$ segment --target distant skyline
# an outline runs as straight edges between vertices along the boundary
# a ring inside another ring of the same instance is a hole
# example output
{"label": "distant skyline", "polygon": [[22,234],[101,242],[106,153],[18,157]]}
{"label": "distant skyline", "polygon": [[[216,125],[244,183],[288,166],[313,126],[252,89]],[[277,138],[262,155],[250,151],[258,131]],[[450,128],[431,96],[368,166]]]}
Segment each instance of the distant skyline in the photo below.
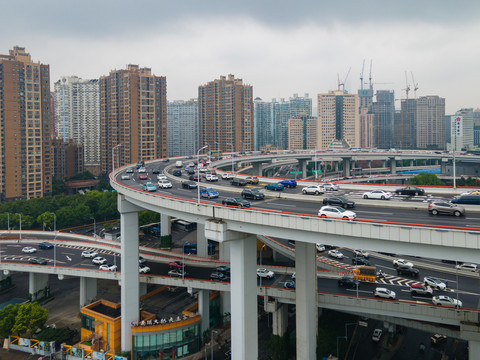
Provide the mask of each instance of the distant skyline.
{"label": "distant skyline", "polygon": [[162,0],[145,0],[132,3],[124,0],[68,2],[57,0],[38,2],[20,0],[2,3],[3,20],[0,24],[0,53],[5,54],[16,45],[25,47],[34,60],[50,65],[51,85],[62,76],[74,75],[87,79],[108,75],[111,70],[125,68],[128,63],[150,68],[156,76],[167,76],[167,96],[169,101],[197,98],[198,86],[231,73],[253,87],[253,95],[266,101],[308,93],[316,105],[316,95],[337,89],[337,72],[342,81],[351,67],[345,89],[354,94],[360,87],[360,72],[365,58],[364,81],[368,82],[371,59],[373,63],[372,75],[374,83],[390,83],[374,85],[374,89],[393,89],[397,100],[405,97],[405,70],[411,89],[409,97],[414,97],[412,71],[418,86],[417,96],[436,95],[446,98],[446,113],[451,114],[463,107],[480,108],[477,81],[480,77],[478,35],[480,31],[480,3],[473,1],[454,2],[441,0],[390,2],[376,0],[357,2],[352,0],[332,2],[314,0],[299,2],[279,0],[228,2],[219,0],[199,2],[194,0],[173,2]]}

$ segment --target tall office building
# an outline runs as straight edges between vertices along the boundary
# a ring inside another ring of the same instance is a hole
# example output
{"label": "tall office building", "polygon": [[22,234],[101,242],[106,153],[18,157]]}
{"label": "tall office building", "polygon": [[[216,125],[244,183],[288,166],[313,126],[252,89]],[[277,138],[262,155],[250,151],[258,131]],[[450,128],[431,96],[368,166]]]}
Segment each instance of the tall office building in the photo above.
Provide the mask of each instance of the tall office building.
{"label": "tall office building", "polygon": [[473,114],[474,122],[474,145],[478,147],[479,145],[480,147],[480,109],[477,108],[474,112]]}
{"label": "tall office building", "polygon": [[51,127],[52,121],[49,66],[31,60],[30,54],[25,52],[25,48],[16,46],[6,55],[0,55],[0,121],[2,129],[0,136],[0,196],[1,200],[38,198],[52,193],[52,168]]}
{"label": "tall office building", "polygon": [[416,142],[417,116],[417,99],[401,99],[401,108],[399,112],[395,114],[394,128],[393,133],[393,147],[400,149],[414,149],[417,147]]}
{"label": "tall office building", "polygon": [[456,117],[461,117],[462,119],[461,133],[459,137],[458,135],[456,141],[457,143],[457,150],[466,149],[472,149],[474,146],[474,108],[464,108],[459,110],[455,114]]}
{"label": "tall office building", "polygon": [[75,76],[69,76],[63,77],[55,83],[55,129],[57,136],[65,142],[70,139],[77,143],[84,145],[84,163],[86,167],[100,168],[100,96],[99,83],[98,79],[87,80],[79,78]]}
{"label": "tall office building", "polygon": [[259,150],[269,145],[273,145],[274,141],[274,136],[273,107],[273,102],[265,102],[260,98],[256,98],[254,101],[254,150]]}
{"label": "tall office building", "polygon": [[362,106],[359,113],[360,135],[360,147],[365,148],[372,148],[375,146],[374,139],[374,123],[375,115],[368,112],[368,108]]}
{"label": "tall office building", "polygon": [[151,160],[167,156],[167,111],[166,88],[166,77],[152,75],[150,68],[141,68],[137,65],[130,65],[124,70],[112,70],[108,76],[100,77],[100,120],[101,168],[104,173],[112,171],[112,158],[116,160],[115,167],[143,160]]}
{"label": "tall office building", "polygon": [[329,91],[328,94],[318,94],[317,147],[320,150],[326,150],[333,142],[341,142],[347,147],[360,147],[360,141],[359,99],[357,94],[347,94],[342,91]]}
{"label": "tall office building", "polygon": [[395,108],[394,101],[394,91],[388,90],[378,90],[376,93],[376,100],[372,105],[372,111],[375,115],[375,141],[376,147],[383,149],[388,149],[392,148],[394,143],[393,138]]}
{"label": "tall office building", "polygon": [[254,146],[253,101],[253,89],[251,85],[244,85],[242,79],[235,79],[233,74],[227,77],[223,76],[204,85],[199,86],[198,93],[199,117],[199,148],[209,145],[209,150],[214,150],[218,148],[226,151],[231,148],[232,143],[234,147],[234,151],[252,151]]}
{"label": "tall office building", "polygon": [[445,99],[438,96],[426,96],[417,98],[417,130],[416,134],[417,148],[424,149],[443,149],[446,147],[445,138]]}
{"label": "tall office building", "polygon": [[370,89],[361,89],[357,92],[359,99],[359,107],[361,108],[365,108],[369,111],[371,111],[373,102],[373,88],[368,88]]}
{"label": "tall office building", "polygon": [[317,118],[309,116],[305,113],[301,113],[296,116],[288,120],[288,139],[289,149],[296,150],[315,149],[316,145],[317,131]]}
{"label": "tall office building", "polygon": [[187,101],[179,100],[167,102],[167,128],[168,156],[180,156],[196,154],[198,147],[198,103],[196,99],[192,99]]}

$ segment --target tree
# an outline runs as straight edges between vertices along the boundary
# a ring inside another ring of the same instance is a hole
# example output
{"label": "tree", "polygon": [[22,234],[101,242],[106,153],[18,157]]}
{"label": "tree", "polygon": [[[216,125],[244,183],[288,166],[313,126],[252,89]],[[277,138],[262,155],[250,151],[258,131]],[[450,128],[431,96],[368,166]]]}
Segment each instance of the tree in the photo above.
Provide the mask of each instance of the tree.
{"label": "tree", "polygon": [[440,186],[445,186],[445,183],[441,180],[434,174],[430,173],[420,173],[411,179],[411,184],[414,185],[421,185]]}
{"label": "tree", "polygon": [[20,335],[27,333],[27,332],[32,333],[39,328],[43,327],[46,321],[48,316],[48,311],[42,307],[39,303],[25,303],[20,305],[17,314],[15,318],[15,323],[10,332]]}
{"label": "tree", "polygon": [[0,310],[0,336],[6,338],[12,334],[12,329],[15,324],[15,318],[18,312],[20,304],[11,305],[11,304],[6,306],[3,310]]}
{"label": "tree", "polygon": [[38,216],[36,222],[37,220],[37,223],[42,225],[45,224],[45,229],[49,230],[53,230],[54,228],[55,217],[54,213],[47,211]]}

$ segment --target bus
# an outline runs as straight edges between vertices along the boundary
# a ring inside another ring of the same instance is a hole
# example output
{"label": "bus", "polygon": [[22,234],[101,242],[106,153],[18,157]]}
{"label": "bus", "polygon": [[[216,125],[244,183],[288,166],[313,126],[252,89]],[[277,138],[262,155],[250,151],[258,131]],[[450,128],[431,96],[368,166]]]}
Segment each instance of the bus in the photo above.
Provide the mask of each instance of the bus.
{"label": "bus", "polygon": [[[184,254],[188,254],[197,255],[197,244],[183,244],[183,252]],[[208,255],[214,255],[215,253],[215,244],[211,243],[209,243],[208,246]]]}
{"label": "bus", "polygon": [[150,223],[152,224],[148,224],[140,226],[140,233],[153,235],[156,236],[160,236],[161,234],[161,224],[159,223]]}
{"label": "bus", "polygon": [[187,221],[176,218],[174,219],[172,219],[172,227],[176,229],[185,231],[189,232],[197,229],[197,225],[196,223],[192,223]]}

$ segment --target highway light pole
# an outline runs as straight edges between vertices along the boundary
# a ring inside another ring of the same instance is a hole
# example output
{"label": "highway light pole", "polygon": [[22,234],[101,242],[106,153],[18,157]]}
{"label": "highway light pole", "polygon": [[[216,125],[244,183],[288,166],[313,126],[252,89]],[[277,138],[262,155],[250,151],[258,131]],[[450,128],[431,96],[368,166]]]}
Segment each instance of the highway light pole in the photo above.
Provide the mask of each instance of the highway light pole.
{"label": "highway light pole", "polygon": [[54,267],[56,267],[56,239],[57,235],[56,230],[56,215],[57,214],[53,213],[54,219],[54,231],[55,235],[53,244],[54,248]]}
{"label": "highway light pole", "polygon": [[234,170],[234,145],[232,143],[228,143],[226,144],[231,146],[231,165],[232,169],[231,170],[233,174]]}
{"label": "highway light pole", "polygon": [[211,330],[211,343],[210,341],[211,349],[211,360],[215,359],[213,357],[213,333],[218,334],[218,331],[214,330]]}
{"label": "highway light pole", "polygon": [[199,206],[200,203],[200,182],[199,167],[200,163],[199,160],[199,156],[201,151],[209,146],[208,144],[198,150],[197,153],[197,188],[198,198],[197,202]]}
{"label": "highway light pole", "polygon": [[[262,254],[263,250],[266,246],[265,244],[261,247],[260,252],[260,268],[262,268]],[[260,276],[260,289],[262,286],[262,276]]]}
{"label": "highway light pole", "polygon": [[[115,169],[115,149],[119,149],[119,147],[123,144],[121,143],[120,143],[113,147],[112,148],[112,176]],[[119,153],[118,152],[117,163],[117,168],[118,166],[118,161],[119,163],[118,156],[119,158]]]}
{"label": "highway light pole", "polygon": [[19,213],[15,213],[15,215],[19,215],[19,239],[22,240],[22,232],[21,234],[22,228],[22,215]]}
{"label": "highway light pole", "polygon": [[96,237],[96,222],[95,218],[92,217],[91,219],[93,219],[94,223],[93,233],[93,237],[97,238]]}

